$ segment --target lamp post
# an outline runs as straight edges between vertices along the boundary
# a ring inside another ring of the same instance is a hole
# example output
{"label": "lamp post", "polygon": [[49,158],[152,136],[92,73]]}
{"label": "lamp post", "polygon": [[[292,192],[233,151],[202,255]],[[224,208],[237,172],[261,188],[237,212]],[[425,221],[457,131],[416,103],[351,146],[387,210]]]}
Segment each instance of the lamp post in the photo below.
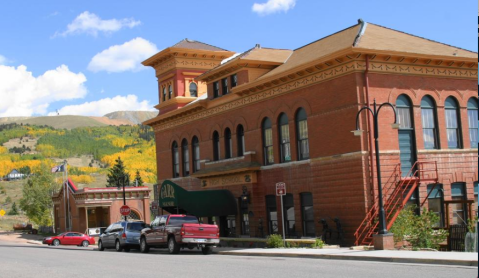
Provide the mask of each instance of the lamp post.
{"label": "lamp post", "polygon": [[374,132],[375,145],[376,163],[376,167],[379,201],[379,234],[388,234],[386,222],[385,212],[383,204],[383,199],[381,179],[380,163],[379,156],[379,151],[378,136],[379,138],[378,129],[378,116],[380,111],[382,107],[386,106],[390,106],[393,110],[395,119],[393,125],[392,123],[392,128],[396,129],[399,128],[399,124],[397,120],[396,110],[392,104],[388,102],[382,104],[377,107],[375,98],[374,100],[373,109],[366,106],[362,107],[358,112],[356,116],[356,130],[352,131],[355,136],[360,136],[363,131],[359,129],[359,116],[362,111],[368,111],[372,114],[373,118]]}

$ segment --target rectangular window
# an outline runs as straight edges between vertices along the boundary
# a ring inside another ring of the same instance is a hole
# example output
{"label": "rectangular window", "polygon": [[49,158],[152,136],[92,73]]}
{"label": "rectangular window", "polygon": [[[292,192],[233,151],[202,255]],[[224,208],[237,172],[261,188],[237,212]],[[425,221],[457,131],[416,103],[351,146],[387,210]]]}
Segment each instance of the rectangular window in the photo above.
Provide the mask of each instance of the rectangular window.
{"label": "rectangular window", "polygon": [[194,167],[193,171],[195,172],[199,170],[200,168],[200,149],[198,144],[197,142],[194,146],[193,144],[193,152],[194,154],[193,169]]}
{"label": "rectangular window", "polygon": [[175,152],[174,150],[174,165],[173,169],[174,171],[173,176],[174,178],[179,177],[179,153],[177,149]]}
{"label": "rectangular window", "polygon": [[304,193],[301,193],[301,199],[303,227],[303,232],[304,236],[315,237],[315,224],[314,219],[313,202],[312,193],[308,192]]}
{"label": "rectangular window", "polygon": [[282,196],[283,200],[283,208],[284,210],[283,217],[285,225],[285,231],[286,237],[287,237],[291,238],[296,236],[295,223],[294,198],[293,200],[293,194],[287,194],[284,196]]}
{"label": "rectangular window", "polygon": [[478,181],[474,182],[474,200],[475,202],[473,207],[475,211],[475,215],[479,214],[478,213],[477,208],[478,210],[478,182],[476,182]]}
{"label": "rectangular window", "polygon": [[269,129],[265,129],[264,134],[265,139],[264,137],[265,143],[264,141],[265,147],[264,145],[265,159],[265,164],[267,165],[274,164],[273,142],[272,130],[271,128],[267,128]]}
{"label": "rectangular window", "polygon": [[427,186],[427,190],[429,195],[428,200],[428,208],[429,210],[434,212],[435,214],[439,216],[440,221],[433,226],[437,227],[444,227],[444,209],[443,211],[444,206],[443,191],[442,185],[438,184],[433,188],[434,185],[431,184]]}
{"label": "rectangular window", "polygon": [[478,148],[478,110],[468,110],[469,133],[471,148]]}
{"label": "rectangular window", "polygon": [[229,93],[228,88],[228,80],[229,79],[226,78],[222,79],[222,94],[225,95]]}
{"label": "rectangular window", "polygon": [[214,98],[220,97],[219,96],[219,82],[214,82],[213,84]]}
{"label": "rectangular window", "polygon": [[235,74],[231,76],[231,87],[233,88],[237,86],[237,75]]}
{"label": "rectangular window", "polygon": [[278,224],[277,211],[276,200],[276,196],[274,195],[267,195],[266,198],[266,207],[268,224],[268,228],[269,234],[277,234],[279,233]]}
{"label": "rectangular window", "polygon": [[447,133],[448,147],[452,149],[459,148],[461,148],[459,138],[460,140],[459,128],[458,124],[457,111],[454,109],[447,109],[445,110],[446,114],[446,129]]}
{"label": "rectangular window", "polygon": [[437,143],[435,124],[434,113],[434,109],[423,108],[421,109],[422,123],[423,131],[424,143],[425,149],[436,149],[437,147],[436,141]]}
{"label": "rectangular window", "polygon": [[290,139],[289,129],[289,125],[282,125],[281,128],[281,143],[280,141],[281,149],[281,158],[282,162],[287,162],[291,161]]}
{"label": "rectangular window", "polygon": [[300,159],[301,160],[308,159],[309,157],[309,148],[308,133],[307,120],[303,120],[298,122],[298,134],[299,132],[298,144]]}
{"label": "rectangular window", "polygon": [[[467,213],[466,204],[456,203],[458,204],[452,203],[454,204],[451,204],[452,213],[453,213],[452,219],[452,223],[454,224],[458,224],[467,225]],[[465,187],[465,183],[452,183],[451,186],[451,192],[452,200],[466,200]]]}
{"label": "rectangular window", "polygon": [[410,110],[409,108],[397,108],[398,117],[400,125],[400,129],[411,129],[412,127],[411,115]]}

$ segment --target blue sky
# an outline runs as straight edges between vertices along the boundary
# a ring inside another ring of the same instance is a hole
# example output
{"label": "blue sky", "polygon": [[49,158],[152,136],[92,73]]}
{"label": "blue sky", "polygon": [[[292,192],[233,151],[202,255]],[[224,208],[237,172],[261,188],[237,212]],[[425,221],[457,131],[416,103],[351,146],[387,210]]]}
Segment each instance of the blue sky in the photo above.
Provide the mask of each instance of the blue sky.
{"label": "blue sky", "polygon": [[0,117],[54,115],[57,109],[62,115],[70,114],[96,116],[119,110],[151,110],[158,102],[157,84],[153,69],[144,67],[139,63],[160,50],[170,46],[185,38],[197,40],[236,52],[243,52],[258,43],[265,47],[289,49],[294,49],[353,25],[361,18],[366,21],[477,52],[476,31],[478,5],[475,1],[406,0],[400,1],[376,1],[270,0],[183,0],[167,1],[161,0],[117,1],[49,1],[5,1],[0,1]]}

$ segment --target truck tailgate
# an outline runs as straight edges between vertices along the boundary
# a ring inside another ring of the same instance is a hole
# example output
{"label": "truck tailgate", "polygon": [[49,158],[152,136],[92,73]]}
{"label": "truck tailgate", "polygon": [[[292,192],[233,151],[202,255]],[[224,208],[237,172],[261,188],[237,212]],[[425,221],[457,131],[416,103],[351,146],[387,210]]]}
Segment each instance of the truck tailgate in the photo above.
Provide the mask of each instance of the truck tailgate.
{"label": "truck tailgate", "polygon": [[185,223],[183,225],[185,233],[182,237],[189,238],[218,238],[218,226],[216,225],[200,224],[193,224]]}

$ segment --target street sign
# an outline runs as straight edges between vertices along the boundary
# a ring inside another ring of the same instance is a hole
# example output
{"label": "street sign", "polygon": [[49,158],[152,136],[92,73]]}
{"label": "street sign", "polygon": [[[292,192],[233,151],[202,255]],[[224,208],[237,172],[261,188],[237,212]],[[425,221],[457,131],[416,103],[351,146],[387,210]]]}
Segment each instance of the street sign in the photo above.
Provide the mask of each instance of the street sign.
{"label": "street sign", "polygon": [[1,211],[0,209],[0,216],[4,216],[6,212],[2,209]]}
{"label": "street sign", "polygon": [[120,211],[121,215],[126,216],[128,216],[130,214],[131,210],[129,206],[125,205],[123,205],[120,209]]}
{"label": "street sign", "polygon": [[286,184],[282,182],[278,182],[280,183],[276,183],[276,195],[278,196],[282,196],[286,195]]}

